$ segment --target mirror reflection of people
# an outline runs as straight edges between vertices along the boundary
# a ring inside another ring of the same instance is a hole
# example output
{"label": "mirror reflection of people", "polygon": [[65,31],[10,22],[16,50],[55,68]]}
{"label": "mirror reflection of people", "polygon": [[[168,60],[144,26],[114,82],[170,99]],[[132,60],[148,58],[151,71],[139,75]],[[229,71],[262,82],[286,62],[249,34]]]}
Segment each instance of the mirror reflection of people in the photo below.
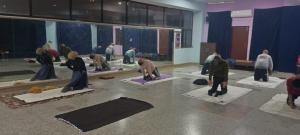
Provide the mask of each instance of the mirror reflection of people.
{"label": "mirror reflection of people", "polygon": [[[215,57],[211,64],[210,63],[209,72],[209,85],[213,87],[208,91],[208,95],[211,96],[213,96],[214,93],[216,98],[217,97],[220,95],[223,95],[227,93],[228,89],[227,91],[228,78],[229,68],[227,62],[224,60],[219,56],[215,56]],[[219,85],[221,86],[221,91],[219,91],[217,90]]]}
{"label": "mirror reflection of people", "polygon": [[263,50],[262,54],[258,55],[258,56],[255,63],[254,80],[257,81],[261,80],[261,79],[265,82],[267,82],[269,79],[268,75],[272,73],[273,67],[273,62],[272,57],[267,53],[269,53],[268,50]]}
{"label": "mirror reflection of people", "polygon": [[135,62],[135,55],[136,51],[135,53],[136,48],[131,48],[127,51],[126,52],[124,56],[123,63],[126,64],[134,64]]}
{"label": "mirror reflection of people", "polygon": [[72,49],[64,44],[61,44],[60,46],[61,50],[60,48],[61,54],[62,55],[64,56],[66,60],[68,59],[68,55],[72,50]]}
{"label": "mirror reflection of people", "polygon": [[286,83],[287,87],[288,94],[287,103],[292,109],[295,109],[296,108],[295,101],[300,95],[300,75],[294,75],[288,78]]}
{"label": "mirror reflection of people", "polygon": [[160,78],[160,74],[157,68],[150,60],[144,59],[139,59],[138,62],[139,66],[140,64],[140,69],[143,74],[144,78],[144,80],[148,81],[155,80]]}
{"label": "mirror reflection of people", "polygon": [[105,52],[106,56],[106,60],[109,61],[113,60],[112,59],[113,56],[114,58],[114,52],[115,52],[114,48],[115,44],[113,43],[112,43],[106,48]]}
{"label": "mirror reflection of people", "polygon": [[208,70],[211,63],[218,54],[219,53],[215,52],[214,53],[208,56],[205,61],[202,69],[201,74],[204,75],[208,74]]}
{"label": "mirror reflection of people", "polygon": [[87,71],[83,59],[79,57],[77,52],[73,51],[71,51],[68,55],[68,60],[66,63],[67,67],[73,71],[72,77],[69,83],[63,88],[62,92],[66,92],[76,90],[81,90],[88,87],[88,82]]}
{"label": "mirror reflection of people", "polygon": [[107,71],[111,70],[111,68],[109,64],[105,59],[104,57],[99,54],[92,54],[90,55],[90,59],[94,60],[93,61],[93,65],[95,66],[95,71]]}
{"label": "mirror reflection of people", "polygon": [[36,55],[36,60],[41,64],[41,68],[39,70],[35,75],[30,81],[43,80],[56,79],[57,77],[55,73],[55,72],[52,59],[51,58],[48,53],[47,53],[45,49],[41,48],[37,48],[36,53],[37,57]]}
{"label": "mirror reflection of people", "polygon": [[52,49],[50,44],[48,43],[46,43],[43,47],[43,49],[45,49],[51,57],[54,62],[60,62],[61,60],[60,61],[60,56],[58,52],[56,50]]}

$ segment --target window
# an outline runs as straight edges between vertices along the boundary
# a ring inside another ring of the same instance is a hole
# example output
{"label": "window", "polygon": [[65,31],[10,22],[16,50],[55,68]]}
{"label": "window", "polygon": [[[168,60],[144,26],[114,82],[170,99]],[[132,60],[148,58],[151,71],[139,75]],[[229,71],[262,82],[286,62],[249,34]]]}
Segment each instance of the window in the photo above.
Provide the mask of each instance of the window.
{"label": "window", "polygon": [[70,19],[70,1],[68,0],[32,0],[32,15],[36,17],[57,18],[60,19]]}
{"label": "window", "polygon": [[148,6],[148,25],[151,26],[163,26],[164,16],[164,9],[162,7],[152,6]]}
{"label": "window", "polygon": [[182,11],[183,19],[183,27],[186,29],[192,29],[193,27],[193,12],[189,11]]}
{"label": "window", "polygon": [[193,24],[193,12],[187,11],[182,11],[183,20],[182,37],[182,48],[188,48],[192,47],[192,40]]}
{"label": "window", "polygon": [[182,15],[180,10],[168,8],[165,8],[165,26],[174,27],[182,27]]}
{"label": "window", "polygon": [[84,20],[96,22],[101,22],[101,0],[72,0],[72,18],[75,19],[80,20]]}
{"label": "window", "polygon": [[133,2],[128,2],[128,24],[139,25],[146,25],[147,17],[147,6],[144,4],[137,3]]}
{"label": "window", "polygon": [[125,24],[126,10],[126,1],[124,0],[103,0],[103,21],[106,23],[112,23]]}
{"label": "window", "polygon": [[29,16],[30,13],[28,12],[30,11],[29,8],[29,0],[0,0],[0,13],[6,14],[21,15],[25,15]]}

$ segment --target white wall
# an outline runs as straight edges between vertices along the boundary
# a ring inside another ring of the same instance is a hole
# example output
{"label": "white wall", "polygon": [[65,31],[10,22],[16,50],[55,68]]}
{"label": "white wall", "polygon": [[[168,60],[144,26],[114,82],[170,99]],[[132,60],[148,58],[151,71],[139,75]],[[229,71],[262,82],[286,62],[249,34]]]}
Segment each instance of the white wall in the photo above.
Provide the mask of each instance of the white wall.
{"label": "white wall", "polygon": [[92,44],[92,45],[93,50],[96,46],[97,48],[97,26],[95,24],[91,24],[91,30]]}
{"label": "white wall", "polygon": [[202,35],[204,20],[204,12],[198,11],[199,12],[194,12],[193,32],[193,38],[192,43],[193,47],[192,48],[188,48],[174,49],[174,56],[173,63],[175,64],[194,63],[199,63],[200,61],[200,46]]}
{"label": "white wall", "polygon": [[50,41],[52,41],[52,45],[51,48],[57,50],[58,50],[58,46],[56,32],[56,22],[54,21],[46,21],[46,38],[47,42]]}

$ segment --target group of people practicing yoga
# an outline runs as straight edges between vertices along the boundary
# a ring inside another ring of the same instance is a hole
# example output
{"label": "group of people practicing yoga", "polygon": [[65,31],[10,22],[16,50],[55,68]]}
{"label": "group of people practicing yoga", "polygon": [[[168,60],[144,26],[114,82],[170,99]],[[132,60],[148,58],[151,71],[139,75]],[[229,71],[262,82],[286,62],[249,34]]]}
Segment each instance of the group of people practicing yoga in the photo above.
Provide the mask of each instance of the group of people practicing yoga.
{"label": "group of people practicing yoga", "polygon": [[[217,97],[217,96],[226,94],[228,90],[227,89],[228,79],[229,67],[226,61],[227,60],[222,59],[221,55],[216,52],[214,52],[214,53],[207,57],[203,66],[201,73],[202,75],[209,74],[209,79],[208,84],[213,87],[208,91],[208,95]],[[257,58],[254,65],[254,81],[258,81],[262,80],[264,82],[268,82],[269,80],[269,75],[271,75],[273,70],[273,62],[272,58],[269,54],[268,50],[263,50],[263,52],[257,56]],[[296,107],[294,102],[300,95],[300,75],[293,75],[287,79],[287,88],[288,94],[287,103],[291,108],[295,108]],[[221,87],[221,91],[217,91],[219,84]]]}
{"label": "group of people practicing yoga", "polygon": [[[73,71],[71,80],[62,90],[62,92],[66,92],[74,90],[80,90],[88,87],[88,78],[86,66],[84,61],[79,55],[76,51],[72,51],[72,49],[63,44],[61,46],[61,52],[62,56],[64,56],[66,60],[65,65],[66,66]],[[55,71],[53,62],[60,62],[60,57],[59,53],[55,50],[51,49],[49,42],[41,48],[36,48],[36,59],[41,65],[40,69],[34,76],[30,81],[43,80],[56,79],[57,77]],[[94,61],[91,65],[95,67],[95,71],[107,71],[112,70],[108,62],[112,60],[111,58],[114,54],[114,44],[111,44],[106,48],[105,53],[106,58],[99,54],[92,53],[89,57]],[[150,80],[159,79],[160,75],[157,68],[151,61],[146,59],[140,58],[138,61],[138,65],[140,66],[140,70],[143,75],[145,80],[150,81]],[[135,48],[130,48],[125,54],[123,60],[124,64],[135,64]]]}

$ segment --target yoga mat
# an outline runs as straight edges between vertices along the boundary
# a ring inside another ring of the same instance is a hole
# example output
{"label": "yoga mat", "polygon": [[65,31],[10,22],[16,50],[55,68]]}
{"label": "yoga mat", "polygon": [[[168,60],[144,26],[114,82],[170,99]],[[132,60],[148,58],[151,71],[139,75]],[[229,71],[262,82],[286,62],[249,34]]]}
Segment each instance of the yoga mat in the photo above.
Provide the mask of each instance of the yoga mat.
{"label": "yoga mat", "polygon": [[0,82],[0,88],[12,86],[17,86],[23,84],[30,84],[43,82],[48,81],[58,80],[59,79],[54,79],[44,80],[30,81],[30,79],[25,79],[23,80],[19,80],[4,82]]}
{"label": "yoga mat", "polygon": [[138,85],[142,86],[155,84],[171,80],[178,79],[178,77],[173,77],[172,75],[162,74],[161,75],[160,79],[156,80],[147,81],[143,79],[143,76],[135,77],[130,78],[121,80],[121,81],[129,83]]}
{"label": "yoga mat", "polygon": [[[208,87],[206,87],[199,89],[183,94],[185,96],[201,100],[218,104],[223,105],[225,105],[247,94],[251,91],[253,90],[251,89],[244,88],[232,86],[228,86],[228,93],[224,95],[216,97],[208,95],[208,90],[212,89],[211,88],[209,85]],[[219,87],[218,91],[221,91]]]}
{"label": "yoga mat", "polygon": [[15,71],[10,71],[4,72],[0,72],[0,77],[8,76],[23,75],[31,74],[35,74],[35,72],[31,70],[17,70]]}
{"label": "yoga mat", "polygon": [[64,93],[61,92],[62,88],[57,88],[59,89],[48,90],[38,94],[29,93],[21,95],[17,95],[13,97],[15,98],[25,102],[26,103],[31,103],[38,102],[51,99],[63,97],[77,94],[84,93],[92,91],[95,91],[92,89],[87,89],[71,91]]}
{"label": "yoga mat", "polygon": [[[201,71],[198,71],[189,73],[184,73],[182,74],[194,76],[198,77],[207,78],[209,77],[209,74],[203,75],[202,76]],[[236,73],[230,72],[227,74],[230,76],[235,74]]]}
{"label": "yoga mat", "polygon": [[55,116],[56,118],[65,122],[77,128],[81,131],[84,132],[96,129],[118,121],[128,117],[136,114],[150,109],[154,106],[146,102],[128,98],[124,97],[121,97],[121,98],[113,100],[100,104],[84,108],[63,114],[62,114]]}
{"label": "yoga mat", "polygon": [[269,88],[275,88],[281,84],[281,83],[285,82],[285,80],[277,78],[278,77],[269,77],[269,81],[267,82],[258,81],[254,81],[254,76],[250,76],[250,77],[243,79],[237,82],[238,83],[243,84],[250,85],[258,87]]}
{"label": "yoga mat", "polygon": [[293,119],[300,120],[300,100],[295,100],[295,105],[296,103],[297,108],[293,109],[289,108],[291,107],[287,105],[287,99],[288,95],[286,94],[276,94],[272,99],[262,106],[261,105],[260,110],[265,112],[280,116],[287,117]]}

